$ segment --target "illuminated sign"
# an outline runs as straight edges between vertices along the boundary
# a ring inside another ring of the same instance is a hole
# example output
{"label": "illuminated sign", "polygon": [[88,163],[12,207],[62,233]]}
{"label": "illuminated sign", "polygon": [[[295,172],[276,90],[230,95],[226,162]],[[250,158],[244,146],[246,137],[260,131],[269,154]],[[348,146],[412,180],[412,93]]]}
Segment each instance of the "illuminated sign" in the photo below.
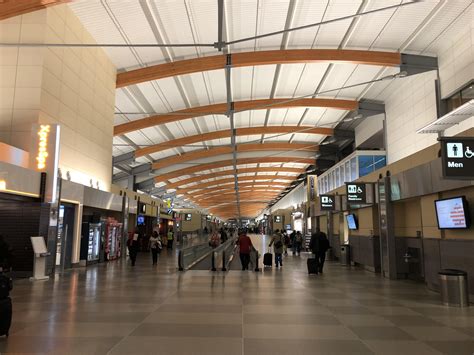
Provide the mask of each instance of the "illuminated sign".
{"label": "illuminated sign", "polygon": [[450,179],[470,180],[474,179],[474,137],[440,137],[441,144],[442,158],[443,178]]}
{"label": "illuminated sign", "polygon": [[37,134],[38,134],[38,151],[36,159],[37,163],[37,169],[39,170],[43,170],[46,168],[46,164],[48,156],[48,139],[50,131],[50,125],[40,125],[40,128]]}
{"label": "illuminated sign", "polygon": [[334,211],[335,209],[335,196],[333,195],[320,195],[320,205],[321,211]]}
{"label": "illuminated sign", "polygon": [[346,183],[346,187],[347,201],[351,203],[352,202],[363,204],[365,204],[367,201],[366,187],[365,183]]}
{"label": "illuminated sign", "polygon": [[6,190],[6,181],[4,180],[0,180],[0,190]]}
{"label": "illuminated sign", "polygon": [[59,160],[60,128],[58,124],[33,124],[31,132],[31,138],[29,167],[34,170],[46,173],[45,198],[45,202],[54,203],[57,199],[57,187]]}

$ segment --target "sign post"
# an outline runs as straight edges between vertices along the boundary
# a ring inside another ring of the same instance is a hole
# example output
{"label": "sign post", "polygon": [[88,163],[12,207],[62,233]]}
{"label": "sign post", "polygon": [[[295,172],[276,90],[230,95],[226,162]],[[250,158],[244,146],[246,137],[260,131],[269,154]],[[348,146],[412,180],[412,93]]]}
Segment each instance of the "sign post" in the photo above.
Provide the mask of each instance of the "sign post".
{"label": "sign post", "polygon": [[441,144],[443,177],[447,179],[474,180],[474,137],[439,137]]}

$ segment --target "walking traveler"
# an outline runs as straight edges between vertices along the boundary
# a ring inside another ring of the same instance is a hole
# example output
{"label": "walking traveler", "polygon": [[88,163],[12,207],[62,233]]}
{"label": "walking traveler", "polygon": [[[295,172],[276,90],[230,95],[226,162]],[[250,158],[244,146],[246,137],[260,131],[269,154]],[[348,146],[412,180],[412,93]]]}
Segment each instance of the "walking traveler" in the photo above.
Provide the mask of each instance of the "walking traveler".
{"label": "walking traveler", "polygon": [[297,253],[298,256],[300,256],[301,251],[303,243],[303,237],[301,232],[299,231],[297,231],[295,237],[295,246],[293,250],[294,250],[293,254]]}
{"label": "walking traveler", "polygon": [[284,255],[287,256],[288,254],[288,249],[290,246],[290,242],[291,244],[290,238],[287,231],[282,231],[283,239],[284,246],[283,247]]}
{"label": "walking traveler", "polygon": [[325,260],[326,252],[330,247],[329,242],[325,233],[318,228],[316,228],[316,232],[312,235],[309,246],[310,249],[314,255],[314,256],[317,261],[319,274],[320,272],[322,274]]}
{"label": "walking traveler", "polygon": [[10,256],[11,256],[9,244],[5,241],[3,236],[1,234],[0,236],[0,267],[2,267],[4,271],[5,270],[9,270],[11,266],[10,263]]}
{"label": "walking traveler", "polygon": [[279,230],[277,229],[272,237],[272,239],[269,245],[270,248],[273,245],[275,256],[275,265],[278,269],[279,266],[282,267],[282,258],[284,242],[283,237]]}
{"label": "walking traveler", "polygon": [[169,230],[171,231],[168,231],[167,236],[167,249],[171,249],[170,250],[173,248],[173,244],[174,236],[173,231]]}
{"label": "walking traveler", "polygon": [[156,265],[158,260],[158,254],[161,252],[162,246],[158,233],[155,230],[149,240],[149,244],[152,255],[152,259],[153,265]]}
{"label": "walking traveler", "polygon": [[133,233],[127,241],[127,245],[132,266],[135,266],[137,256],[138,252],[138,233]]}
{"label": "walking traveler", "polygon": [[245,232],[242,232],[238,239],[237,244],[239,245],[240,257],[242,268],[242,270],[248,270],[248,268],[250,260],[250,254],[251,252],[253,247],[251,239],[247,236]]}

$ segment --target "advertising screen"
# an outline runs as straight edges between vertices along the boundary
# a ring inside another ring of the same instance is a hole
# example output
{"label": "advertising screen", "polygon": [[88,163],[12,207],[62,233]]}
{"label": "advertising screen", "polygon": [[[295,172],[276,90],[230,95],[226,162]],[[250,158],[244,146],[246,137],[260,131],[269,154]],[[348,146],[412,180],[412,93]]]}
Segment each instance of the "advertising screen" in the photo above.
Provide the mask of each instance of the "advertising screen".
{"label": "advertising screen", "polygon": [[470,224],[469,215],[468,204],[466,199],[462,196],[449,199],[437,200],[435,202],[435,206],[437,218],[438,226],[439,229],[464,229],[469,228]]}
{"label": "advertising screen", "polygon": [[350,230],[357,230],[358,228],[356,219],[354,214],[350,214],[346,216],[347,223]]}
{"label": "advertising screen", "polygon": [[137,218],[137,225],[144,225],[145,223],[145,218],[144,216],[140,216],[140,214]]}

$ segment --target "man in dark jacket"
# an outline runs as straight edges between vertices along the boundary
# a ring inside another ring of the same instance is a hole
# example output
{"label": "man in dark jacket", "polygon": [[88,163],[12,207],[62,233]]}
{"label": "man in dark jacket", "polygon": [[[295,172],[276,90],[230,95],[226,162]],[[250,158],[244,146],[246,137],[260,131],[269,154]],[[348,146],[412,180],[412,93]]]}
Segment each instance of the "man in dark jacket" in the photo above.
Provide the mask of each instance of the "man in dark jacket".
{"label": "man in dark jacket", "polygon": [[318,260],[318,270],[321,274],[323,271],[324,264],[327,250],[330,248],[329,242],[325,233],[316,228],[316,232],[311,236],[309,247],[317,260]]}
{"label": "man in dark jacket", "polygon": [[9,245],[4,239],[2,235],[0,235],[0,266],[4,271],[9,270],[10,266],[10,249]]}

